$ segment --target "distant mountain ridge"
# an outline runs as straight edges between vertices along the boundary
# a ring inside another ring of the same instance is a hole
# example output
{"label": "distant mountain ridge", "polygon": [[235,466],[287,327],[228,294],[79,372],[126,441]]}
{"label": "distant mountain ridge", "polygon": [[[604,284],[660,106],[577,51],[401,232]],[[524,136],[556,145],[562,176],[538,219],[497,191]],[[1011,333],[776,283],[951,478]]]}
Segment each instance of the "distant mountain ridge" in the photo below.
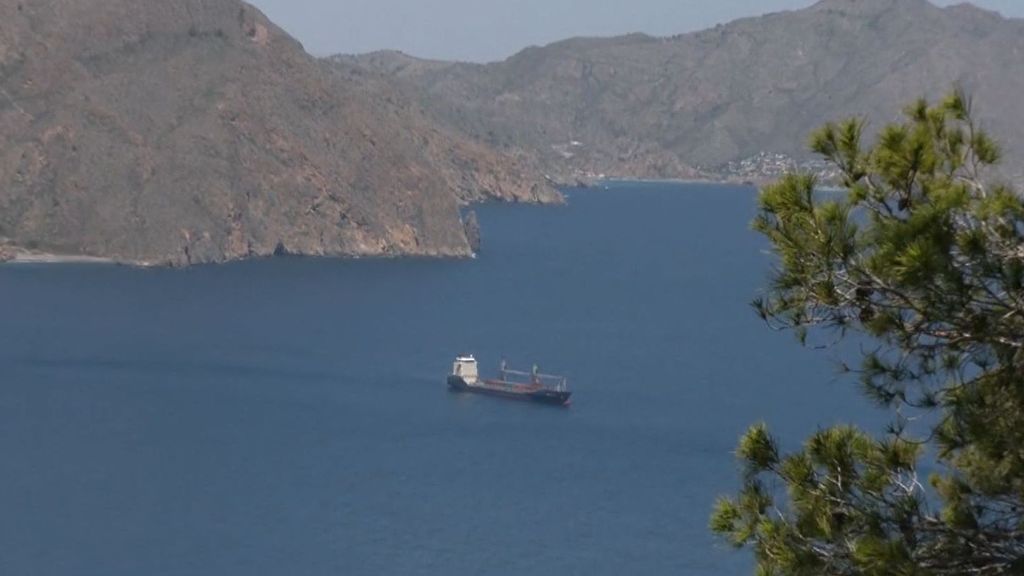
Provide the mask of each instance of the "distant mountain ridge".
{"label": "distant mountain ridge", "polygon": [[1024,152],[1024,112],[1018,102],[1024,91],[1024,23],[966,4],[940,8],[924,0],[824,0],[808,8],[744,19],[703,31],[663,39],[639,34],[612,38],[579,38],[527,49],[502,62],[487,65],[425,61],[395,52],[333,57],[332,62],[360,66],[394,78],[441,121],[491,146],[534,157],[549,175],[568,182],[604,174],[620,177],[659,178],[722,177],[730,163],[777,154],[805,160],[807,133],[825,121],[851,116],[865,116],[873,127],[896,118],[902,107],[917,97],[941,95],[958,83],[974,94],[983,121],[1006,146],[1008,171],[1018,171]]}
{"label": "distant mountain ridge", "polygon": [[285,253],[348,256],[415,255],[459,256],[471,254],[458,206],[482,198],[558,202],[559,196],[530,165],[436,123],[388,83],[359,70],[325,66],[253,7],[237,0],[11,0],[0,3],[0,256],[27,250],[63,255],[104,257],[123,262],[183,265]]}

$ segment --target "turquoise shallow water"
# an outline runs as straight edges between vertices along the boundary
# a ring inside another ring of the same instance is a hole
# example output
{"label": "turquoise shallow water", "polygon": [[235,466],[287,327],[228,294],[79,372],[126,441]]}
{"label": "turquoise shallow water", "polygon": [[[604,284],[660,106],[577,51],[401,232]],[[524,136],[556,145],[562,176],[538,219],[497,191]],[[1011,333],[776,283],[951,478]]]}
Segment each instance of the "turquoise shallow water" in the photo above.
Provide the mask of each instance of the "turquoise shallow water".
{"label": "turquoise shallow water", "polygon": [[[746,188],[656,184],[617,184],[606,190],[570,191],[569,207],[482,206],[484,250],[476,261],[346,261],[283,259],[183,270],[143,270],[99,266],[9,266],[0,269],[0,482],[0,573],[41,575],[322,574],[568,575],[749,574],[750,559],[717,543],[705,528],[712,501],[738,483],[732,452],[738,435],[754,420],[767,420],[784,439],[796,441],[822,424],[879,418],[855,393],[853,383],[835,378],[832,353],[801,349],[790,336],[769,332],[748,309],[770,261],[758,236],[749,231],[755,192]],[[568,375],[577,395],[570,410],[447,393],[442,382],[454,354],[474,352],[487,372],[501,359]]]}

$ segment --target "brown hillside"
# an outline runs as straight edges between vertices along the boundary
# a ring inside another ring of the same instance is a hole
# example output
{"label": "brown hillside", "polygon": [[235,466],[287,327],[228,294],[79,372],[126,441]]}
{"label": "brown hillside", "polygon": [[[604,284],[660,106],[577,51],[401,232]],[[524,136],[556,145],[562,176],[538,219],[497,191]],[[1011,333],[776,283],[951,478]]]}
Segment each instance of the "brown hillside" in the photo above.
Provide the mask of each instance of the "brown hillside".
{"label": "brown hillside", "polygon": [[131,262],[184,264],[221,261],[283,252],[320,255],[464,255],[470,252],[458,211],[460,202],[486,197],[526,200],[558,199],[529,168],[434,123],[381,80],[325,67],[250,5],[234,0],[13,0],[0,3],[0,240],[10,245],[59,254],[96,255]]}
{"label": "brown hillside", "polygon": [[513,151],[528,150],[553,174],[569,181],[582,174],[606,174],[630,177],[687,177],[720,170],[723,165],[765,152],[803,157],[807,133],[823,122],[852,115],[867,117],[874,127],[894,118],[905,104],[921,96],[942,94],[958,83],[973,92],[984,121],[1007,146],[1007,169],[1017,172],[1024,155],[1024,111],[1019,103],[1024,90],[1024,23],[967,5],[939,8],[924,0],[825,0],[807,9],[741,20],[704,31],[664,39],[640,35],[601,39],[572,39],[541,48],[530,48],[503,62],[485,65],[429,62],[392,52],[334,59],[384,72],[400,80],[441,120],[480,140]]}

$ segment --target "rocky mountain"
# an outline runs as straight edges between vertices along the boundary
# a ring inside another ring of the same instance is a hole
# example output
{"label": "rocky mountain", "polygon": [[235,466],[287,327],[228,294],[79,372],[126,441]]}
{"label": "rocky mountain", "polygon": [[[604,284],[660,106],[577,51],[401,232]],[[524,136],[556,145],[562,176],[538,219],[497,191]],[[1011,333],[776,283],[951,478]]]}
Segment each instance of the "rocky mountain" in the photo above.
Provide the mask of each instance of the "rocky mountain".
{"label": "rocky mountain", "polygon": [[54,254],[104,257],[126,262],[182,265],[284,253],[320,255],[465,255],[471,253],[458,206],[484,197],[528,201],[559,201],[527,159],[497,151],[433,120],[380,76],[358,67],[325,66],[252,6],[237,0],[5,0],[0,3],[0,256],[29,250]]}
{"label": "rocky mountain", "polygon": [[1024,90],[1024,21],[1008,19],[966,4],[941,9],[925,0],[824,0],[806,9],[741,20],[700,32],[664,38],[635,35],[603,39],[579,38],[527,49],[505,61],[486,65],[424,61],[394,52],[332,58],[335,63],[359,66],[398,79],[436,118],[478,140],[516,154],[532,156],[551,175],[565,182],[597,175],[662,178],[721,177],[748,172],[769,172],[788,159],[804,160],[807,133],[827,120],[862,115],[875,127],[896,117],[903,106],[919,96],[943,94],[956,83],[972,91],[983,121],[1007,147],[1007,168],[1017,170],[1024,155],[1024,111],[1019,103]]}

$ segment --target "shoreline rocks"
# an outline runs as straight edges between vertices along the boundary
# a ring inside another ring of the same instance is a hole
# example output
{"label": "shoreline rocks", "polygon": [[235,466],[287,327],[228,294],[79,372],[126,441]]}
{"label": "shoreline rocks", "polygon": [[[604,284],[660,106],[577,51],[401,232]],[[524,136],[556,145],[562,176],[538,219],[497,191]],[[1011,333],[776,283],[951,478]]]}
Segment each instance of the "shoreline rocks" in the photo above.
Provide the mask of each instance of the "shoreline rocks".
{"label": "shoreline rocks", "polygon": [[473,253],[478,253],[481,246],[481,235],[479,222],[475,211],[470,210],[464,217],[464,228],[468,243]]}

